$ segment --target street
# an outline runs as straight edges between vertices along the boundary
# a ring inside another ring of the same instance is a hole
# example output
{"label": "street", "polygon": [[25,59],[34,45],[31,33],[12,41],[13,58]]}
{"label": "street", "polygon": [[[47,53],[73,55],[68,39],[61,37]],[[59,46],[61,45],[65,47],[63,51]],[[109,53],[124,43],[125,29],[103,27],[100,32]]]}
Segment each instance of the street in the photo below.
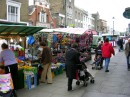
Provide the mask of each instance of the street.
{"label": "street", "polygon": [[[126,60],[124,54],[124,52],[119,52],[119,54],[117,49],[115,49],[116,54],[115,56],[111,58],[110,66],[109,68],[110,72],[107,73],[103,70],[92,70],[91,67],[93,66],[89,65],[88,66],[90,73],[94,75],[95,77],[95,82],[94,84],[88,83],[88,85],[89,86],[85,87],[81,84],[80,86],[76,86],[75,82],[77,82],[74,79],[73,83],[73,87],[74,91],[68,92],[67,89],[67,79],[65,73],[62,74],[55,77],[53,83],[54,84],[48,84],[42,83],[37,87],[31,90],[23,89],[17,91],[18,95],[18,97],[129,97],[130,95],[130,91],[129,93],[130,87],[130,81],[129,83],[130,77],[130,73],[128,70],[127,72],[126,64]],[[86,64],[89,64],[93,61],[91,61]]]}

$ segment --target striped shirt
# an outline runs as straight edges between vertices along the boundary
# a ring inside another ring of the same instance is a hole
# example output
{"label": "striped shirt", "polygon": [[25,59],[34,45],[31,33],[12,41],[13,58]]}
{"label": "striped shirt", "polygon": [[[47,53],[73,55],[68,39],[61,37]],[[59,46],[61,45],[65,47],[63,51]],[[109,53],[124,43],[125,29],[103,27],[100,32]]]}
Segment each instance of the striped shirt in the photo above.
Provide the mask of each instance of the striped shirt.
{"label": "striped shirt", "polygon": [[17,63],[16,58],[15,60],[15,56],[13,52],[13,51],[10,50],[10,49],[6,49],[2,51],[0,55],[0,62],[4,62],[4,66],[12,65],[13,64]]}

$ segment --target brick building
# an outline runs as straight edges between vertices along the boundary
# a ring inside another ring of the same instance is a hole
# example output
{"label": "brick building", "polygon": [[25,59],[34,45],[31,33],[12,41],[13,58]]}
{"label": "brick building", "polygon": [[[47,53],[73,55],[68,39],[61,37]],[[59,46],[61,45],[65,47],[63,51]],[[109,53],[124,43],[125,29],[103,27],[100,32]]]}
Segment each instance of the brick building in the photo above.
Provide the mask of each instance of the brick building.
{"label": "brick building", "polygon": [[28,11],[29,9],[29,23],[30,25],[39,26],[43,26],[49,28],[55,28],[56,26],[56,20],[52,17],[49,7],[44,4],[42,3],[44,2],[33,2],[36,4],[29,6]]}
{"label": "brick building", "polygon": [[0,16],[0,24],[4,24],[3,23],[5,24],[8,23],[8,24],[12,23],[21,24],[27,25],[28,19],[28,0],[0,0],[0,7],[1,11]]}

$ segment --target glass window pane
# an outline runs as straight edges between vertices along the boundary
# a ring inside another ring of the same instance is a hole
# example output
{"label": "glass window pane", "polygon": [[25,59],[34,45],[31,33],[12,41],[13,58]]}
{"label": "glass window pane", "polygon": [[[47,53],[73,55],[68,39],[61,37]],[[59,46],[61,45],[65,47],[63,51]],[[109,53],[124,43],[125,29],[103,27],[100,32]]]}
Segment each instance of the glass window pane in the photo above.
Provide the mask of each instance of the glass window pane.
{"label": "glass window pane", "polygon": [[8,6],[8,11],[10,14],[11,10],[11,6]]}
{"label": "glass window pane", "polygon": [[11,13],[15,13],[15,7],[13,6],[11,6]]}
{"label": "glass window pane", "polygon": [[16,14],[18,14],[18,7],[16,7]]}

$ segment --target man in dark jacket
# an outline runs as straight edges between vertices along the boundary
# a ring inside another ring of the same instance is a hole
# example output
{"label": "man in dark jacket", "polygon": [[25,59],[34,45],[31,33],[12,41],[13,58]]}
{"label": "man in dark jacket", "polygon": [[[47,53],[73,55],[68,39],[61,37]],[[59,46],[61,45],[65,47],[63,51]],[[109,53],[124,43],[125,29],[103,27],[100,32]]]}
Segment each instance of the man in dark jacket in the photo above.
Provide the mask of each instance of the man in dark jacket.
{"label": "man in dark jacket", "polygon": [[119,47],[119,53],[122,49],[123,51],[123,39],[120,38],[117,42],[117,44]]}
{"label": "man in dark jacket", "polygon": [[72,89],[72,83],[73,79],[76,79],[76,75],[77,65],[78,64],[80,63],[79,56],[80,58],[80,54],[77,50],[78,45],[77,44],[73,44],[71,49],[69,49],[66,53],[66,74],[68,78],[68,91],[71,91]]}
{"label": "man in dark jacket", "polygon": [[112,54],[115,55],[115,52],[112,46],[109,42],[109,39],[107,38],[106,37],[105,42],[102,47],[102,56],[105,60],[105,72],[109,72],[108,67],[109,67],[110,59]]}

